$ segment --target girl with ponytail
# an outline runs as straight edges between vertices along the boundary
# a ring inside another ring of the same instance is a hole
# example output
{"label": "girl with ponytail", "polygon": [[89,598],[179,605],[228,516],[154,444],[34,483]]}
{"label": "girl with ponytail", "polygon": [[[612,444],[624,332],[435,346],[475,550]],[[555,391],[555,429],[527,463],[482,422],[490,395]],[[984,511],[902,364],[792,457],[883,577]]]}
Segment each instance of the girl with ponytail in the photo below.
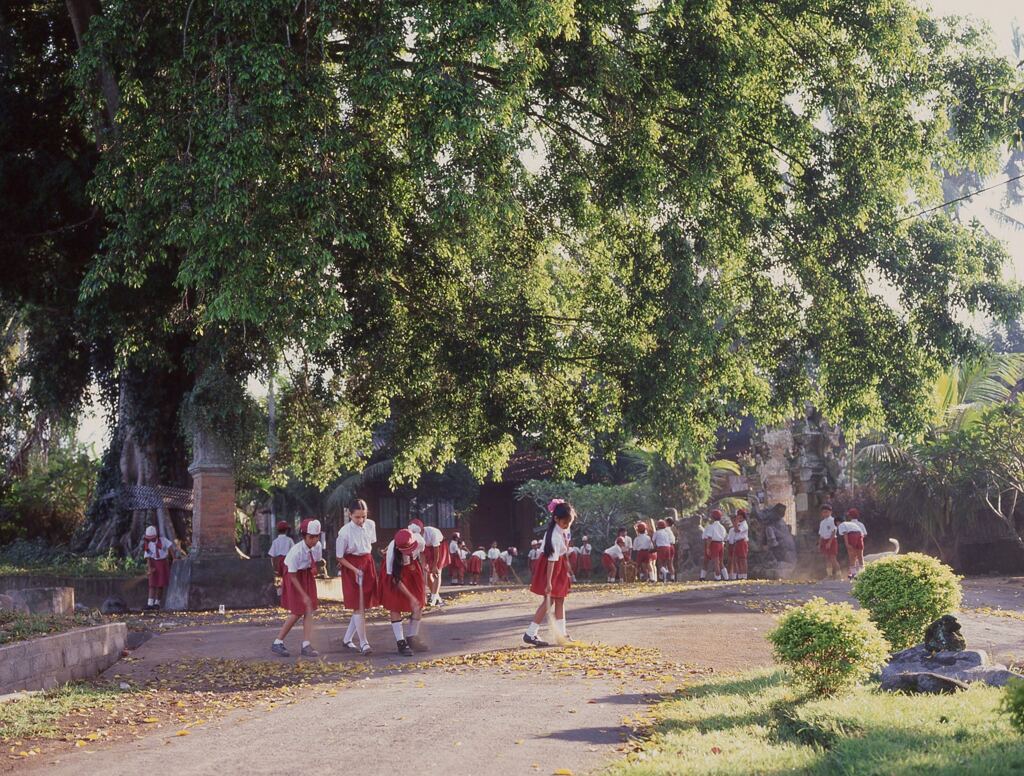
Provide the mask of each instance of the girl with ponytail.
{"label": "girl with ponytail", "polygon": [[533,646],[544,647],[549,645],[539,638],[540,627],[548,613],[549,601],[554,611],[556,639],[567,640],[565,613],[565,599],[569,593],[571,585],[567,555],[571,539],[570,528],[576,517],[575,511],[571,504],[560,499],[550,501],[548,508],[550,518],[542,543],[542,553],[537,562],[536,571],[531,581],[530,591],[544,597],[523,637],[524,642]]}

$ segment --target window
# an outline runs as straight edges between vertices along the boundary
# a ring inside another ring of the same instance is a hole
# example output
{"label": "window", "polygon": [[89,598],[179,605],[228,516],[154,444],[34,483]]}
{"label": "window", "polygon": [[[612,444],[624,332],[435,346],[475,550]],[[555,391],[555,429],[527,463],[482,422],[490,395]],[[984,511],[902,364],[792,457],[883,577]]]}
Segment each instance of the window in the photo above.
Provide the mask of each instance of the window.
{"label": "window", "polygon": [[380,499],[379,514],[379,524],[381,528],[390,529],[396,529],[406,524],[408,520],[409,508],[408,500],[392,496],[387,496]]}

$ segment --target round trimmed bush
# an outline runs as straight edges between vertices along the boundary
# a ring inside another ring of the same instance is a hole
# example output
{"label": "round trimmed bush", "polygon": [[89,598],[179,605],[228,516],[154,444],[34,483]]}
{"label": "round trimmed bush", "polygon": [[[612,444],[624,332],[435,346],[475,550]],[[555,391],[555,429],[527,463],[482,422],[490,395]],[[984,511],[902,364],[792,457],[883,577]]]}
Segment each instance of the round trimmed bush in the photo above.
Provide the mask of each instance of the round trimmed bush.
{"label": "round trimmed bush", "polygon": [[1000,709],[1009,716],[1011,725],[1019,732],[1024,734],[1024,680],[1011,680],[1005,688]]}
{"label": "round trimmed bush", "polygon": [[781,618],[778,626],[768,634],[776,659],[791,671],[799,683],[814,693],[829,695],[856,684],[877,670],[885,663],[890,651],[889,645],[865,611],[854,609],[847,603],[830,603],[821,598],[814,598],[801,606],[790,609]]}
{"label": "round trimmed bush", "polygon": [[879,627],[895,651],[903,650],[923,641],[925,628],[940,616],[956,611],[961,604],[962,594],[960,579],[952,569],[933,557],[918,553],[886,557],[871,563],[856,577],[851,593],[869,613],[871,618]]}

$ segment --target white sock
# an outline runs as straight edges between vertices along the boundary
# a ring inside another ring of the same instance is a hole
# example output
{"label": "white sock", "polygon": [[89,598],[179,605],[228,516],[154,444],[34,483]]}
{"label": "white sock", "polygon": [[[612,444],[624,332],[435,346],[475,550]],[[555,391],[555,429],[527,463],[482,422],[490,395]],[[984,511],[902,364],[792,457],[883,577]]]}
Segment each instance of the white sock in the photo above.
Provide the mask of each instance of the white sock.
{"label": "white sock", "polygon": [[403,623],[400,621],[396,622],[391,623],[394,634],[397,641],[403,641],[405,637],[403,631]]}
{"label": "white sock", "polygon": [[567,636],[566,624],[566,620],[564,618],[556,621],[556,626],[558,631],[563,637]]}
{"label": "white sock", "polygon": [[284,643],[283,640],[279,639],[275,639],[273,643],[276,645],[279,645]]}
{"label": "white sock", "polygon": [[702,579],[702,580],[706,578],[706,571],[702,569],[700,572],[700,579]]}
{"label": "white sock", "polygon": [[306,648],[309,647],[311,643],[308,641],[302,641],[302,645],[301,643],[302,648]]}
{"label": "white sock", "polygon": [[344,638],[345,643],[351,642],[357,631],[356,629],[358,614],[353,614],[348,625]]}
{"label": "white sock", "polygon": [[714,581],[722,581],[722,579],[720,575],[716,575],[714,579],[716,580]]}
{"label": "white sock", "polygon": [[147,601],[147,605],[152,605],[155,603],[155,599],[151,598],[150,597]]}
{"label": "white sock", "polygon": [[539,624],[535,622],[531,622],[527,628],[526,633],[529,637],[534,638],[538,636],[540,628]]}
{"label": "white sock", "polygon": [[405,630],[407,637],[413,637],[417,636],[420,624],[420,620],[416,619],[412,619]]}

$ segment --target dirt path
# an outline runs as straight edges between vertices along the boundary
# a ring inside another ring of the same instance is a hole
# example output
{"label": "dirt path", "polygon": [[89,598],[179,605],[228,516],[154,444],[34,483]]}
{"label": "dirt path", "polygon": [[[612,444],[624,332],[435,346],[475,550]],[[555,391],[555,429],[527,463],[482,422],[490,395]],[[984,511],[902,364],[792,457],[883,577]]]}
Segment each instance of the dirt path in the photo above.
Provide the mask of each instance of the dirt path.
{"label": "dirt path", "polygon": [[[622,720],[640,717],[659,693],[696,679],[704,672],[743,670],[772,663],[764,635],[775,623],[773,612],[817,594],[838,601],[848,597],[849,584],[729,584],[663,594],[651,589],[609,590],[598,588],[572,596],[569,617],[571,634],[577,641],[659,648],[664,665],[648,655],[642,665],[617,665],[608,661],[584,671],[573,665],[504,665],[505,656],[533,659],[531,649],[516,650],[536,599],[524,590],[482,593],[429,615],[422,631],[432,648],[414,661],[441,659],[441,666],[400,671],[389,624],[372,621],[368,634],[377,651],[369,663],[373,671],[328,695],[314,683],[299,685],[291,701],[232,712],[175,737],[173,726],[146,732],[141,738],[80,750],[66,748],[14,766],[20,771],[75,776],[81,773],[136,774],[173,763],[175,774],[281,773],[280,755],[303,735],[311,736],[310,768],[337,767],[367,775],[393,776],[400,761],[388,751],[407,752],[411,741],[430,751],[419,769],[421,773],[551,773],[561,768],[584,774],[615,756],[630,728]],[[273,625],[228,625],[212,622],[161,632],[108,672],[139,686],[208,659],[269,661]],[[969,613],[964,619],[969,642],[1001,654],[1024,654],[1024,620]],[[966,584],[965,608],[1024,609],[1024,588],[1019,581],[986,581]],[[313,641],[328,663],[347,667],[368,662],[341,650],[342,624],[321,626]],[[498,662],[480,667],[465,666],[463,655],[500,655]],[[356,742],[365,737],[374,743],[366,750]],[[297,633],[288,644],[297,647]]]}

